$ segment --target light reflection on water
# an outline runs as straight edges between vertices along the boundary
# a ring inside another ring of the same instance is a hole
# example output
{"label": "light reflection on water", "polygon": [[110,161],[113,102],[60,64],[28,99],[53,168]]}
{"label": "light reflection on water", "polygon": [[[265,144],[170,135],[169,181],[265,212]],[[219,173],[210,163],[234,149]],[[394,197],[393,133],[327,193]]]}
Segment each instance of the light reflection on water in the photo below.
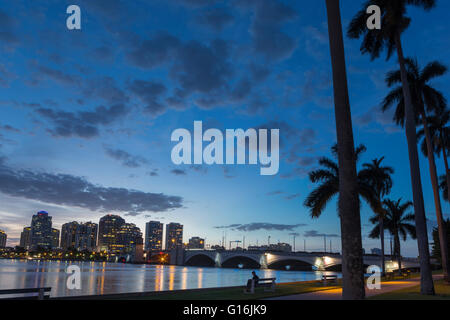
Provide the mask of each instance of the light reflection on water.
{"label": "light reflection on water", "polygon": [[[138,292],[220,287],[237,286],[244,285],[251,276],[251,270],[173,266],[147,265],[137,265],[95,262],[38,261],[0,259],[0,289],[10,289],[44,287],[52,287],[51,296],[70,296]],[[323,274],[322,272],[256,270],[260,278],[277,278],[278,283],[303,281],[320,280]],[[71,264],[78,265],[81,269],[81,278],[82,286],[81,290],[69,290],[65,287],[68,275],[64,271]],[[339,273],[327,272],[327,274],[337,274]]]}

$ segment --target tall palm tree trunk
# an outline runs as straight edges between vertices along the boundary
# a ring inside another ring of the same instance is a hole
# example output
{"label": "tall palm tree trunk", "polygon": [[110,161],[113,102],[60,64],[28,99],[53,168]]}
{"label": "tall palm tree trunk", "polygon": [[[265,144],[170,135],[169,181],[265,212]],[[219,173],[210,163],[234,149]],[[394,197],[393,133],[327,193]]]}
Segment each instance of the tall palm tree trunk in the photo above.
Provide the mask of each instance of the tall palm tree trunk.
{"label": "tall palm tree trunk", "polygon": [[385,274],[385,247],[384,228],[384,221],[383,216],[380,216],[379,221],[380,230],[381,248],[381,262],[382,276],[386,275]]}
{"label": "tall palm tree trunk", "polygon": [[447,184],[448,194],[448,198],[450,202],[450,173],[448,161],[447,159],[446,146],[447,141],[444,139],[444,135],[441,130],[440,135],[440,141],[441,139],[443,157],[446,171]]}
{"label": "tall palm tree trunk", "polygon": [[341,224],[342,259],[343,289],[343,299],[350,300],[365,299],[362,240],[356,168],[356,163],[350,106],[348,92],[345,57],[339,0],[326,0],[331,59],[333,74],[333,83],[335,106],[335,112],[338,148],[339,168],[339,200],[338,205]]}
{"label": "tall palm tree trunk", "polygon": [[411,176],[415,215],[415,219],[421,274],[421,293],[427,295],[434,295],[435,291],[432,276],[428,239],[426,218],[425,213],[419,162],[417,147],[417,141],[415,119],[410,90],[407,77],[407,74],[400,36],[400,32],[397,32],[396,39],[396,44],[399,63],[401,72],[401,76],[403,91],[405,106],[405,114],[406,118],[405,125],[409,156]]}
{"label": "tall palm tree trunk", "polygon": [[398,272],[401,276],[402,272],[402,265],[400,247],[400,240],[398,232],[398,229],[395,233],[394,238],[394,255],[397,259],[398,267]]}
{"label": "tall palm tree trunk", "polygon": [[427,147],[430,175],[432,184],[436,212],[440,245],[444,280],[448,282],[449,280],[448,250],[448,245],[447,234],[445,228],[442,212],[439,187],[436,166],[434,153],[433,146],[426,116],[424,112],[422,112],[421,117],[422,119]]}

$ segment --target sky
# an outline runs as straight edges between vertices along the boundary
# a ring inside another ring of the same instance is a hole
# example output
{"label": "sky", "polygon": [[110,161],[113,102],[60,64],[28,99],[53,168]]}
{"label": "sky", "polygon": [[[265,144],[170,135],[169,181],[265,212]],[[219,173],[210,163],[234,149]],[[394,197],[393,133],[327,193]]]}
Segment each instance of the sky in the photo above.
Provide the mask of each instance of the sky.
{"label": "sky", "polygon": [[[209,245],[220,244],[225,233],[227,241],[245,239],[246,246],[280,241],[292,244],[296,234],[296,249],[323,250],[323,236],[332,241],[332,251],[340,250],[340,233],[335,198],[319,219],[311,219],[303,202],[314,187],[307,174],[316,168],[318,159],[323,156],[332,157],[330,149],[336,140],[325,1],[244,0],[236,1],[197,0],[110,1],[96,0],[62,0],[32,1],[16,0],[0,2],[0,228],[8,233],[8,245],[17,245],[22,228],[29,225],[33,214],[41,210],[48,211],[56,228],[69,221],[97,221],[105,214],[117,214],[144,230],[146,221],[177,222],[184,224],[184,242],[193,236],[204,237]],[[345,38],[345,46],[355,141],[368,147],[359,164],[384,156],[386,164],[395,168],[393,189],[388,198],[412,200],[405,132],[392,122],[392,112],[381,113],[379,105],[389,91],[384,82],[386,72],[397,69],[395,56],[387,62],[383,57],[374,61],[360,53],[360,41]],[[280,172],[274,176],[260,176],[259,166],[189,165],[175,166],[171,160],[171,133],[180,127],[193,131],[193,121],[203,121],[203,128],[232,129],[264,128],[280,130]],[[449,64],[450,42],[448,35],[450,2],[441,0],[431,13],[412,8],[407,13],[414,19],[403,37],[405,55],[417,58],[422,66],[434,60]],[[426,157],[420,155],[424,199],[430,229],[437,224]],[[364,203],[361,208],[363,244],[366,251],[380,247],[379,240],[369,239],[371,210]],[[81,30],[68,30],[66,9],[71,3],[81,7]],[[343,23],[345,28],[364,1],[341,1]],[[433,85],[449,97],[449,74],[433,81]],[[401,245],[405,256],[417,256],[417,242],[409,240]],[[437,159],[438,174],[444,174],[442,157]],[[450,204],[443,203],[444,214],[449,218]]]}

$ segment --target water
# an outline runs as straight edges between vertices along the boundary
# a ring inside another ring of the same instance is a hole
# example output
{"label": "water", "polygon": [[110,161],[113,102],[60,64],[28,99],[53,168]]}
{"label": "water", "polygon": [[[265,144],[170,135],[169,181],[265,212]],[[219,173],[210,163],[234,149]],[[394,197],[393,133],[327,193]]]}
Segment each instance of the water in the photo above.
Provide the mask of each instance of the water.
{"label": "water", "polygon": [[[138,292],[161,291],[187,289],[225,287],[245,285],[247,281],[251,276],[251,270],[212,268],[172,266],[138,265],[94,262],[38,261],[0,259],[0,289],[11,289],[45,287],[52,287],[51,297],[91,295]],[[264,270],[257,270],[257,274],[262,278],[277,278],[278,283],[318,280],[322,278],[323,272],[288,271]],[[81,270],[81,290],[69,290],[66,286],[67,277],[66,268],[70,265],[78,265]],[[325,274],[338,274],[332,272],[328,272]]]}

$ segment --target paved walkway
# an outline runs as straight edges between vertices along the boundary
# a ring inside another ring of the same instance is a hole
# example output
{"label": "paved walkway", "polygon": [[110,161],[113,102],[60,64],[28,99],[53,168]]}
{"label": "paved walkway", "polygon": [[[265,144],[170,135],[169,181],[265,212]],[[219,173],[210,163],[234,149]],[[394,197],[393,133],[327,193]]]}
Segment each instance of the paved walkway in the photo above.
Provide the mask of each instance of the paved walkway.
{"label": "paved walkway", "polygon": [[[342,300],[342,289],[334,289],[330,290],[327,290],[308,293],[274,298],[270,298],[266,300]],[[412,279],[408,279],[395,281],[383,282],[380,290],[368,290],[366,287],[366,297],[369,297],[381,294],[406,288],[420,285],[420,278],[414,278]],[[438,280],[442,278],[442,275],[433,276],[433,280]]]}

